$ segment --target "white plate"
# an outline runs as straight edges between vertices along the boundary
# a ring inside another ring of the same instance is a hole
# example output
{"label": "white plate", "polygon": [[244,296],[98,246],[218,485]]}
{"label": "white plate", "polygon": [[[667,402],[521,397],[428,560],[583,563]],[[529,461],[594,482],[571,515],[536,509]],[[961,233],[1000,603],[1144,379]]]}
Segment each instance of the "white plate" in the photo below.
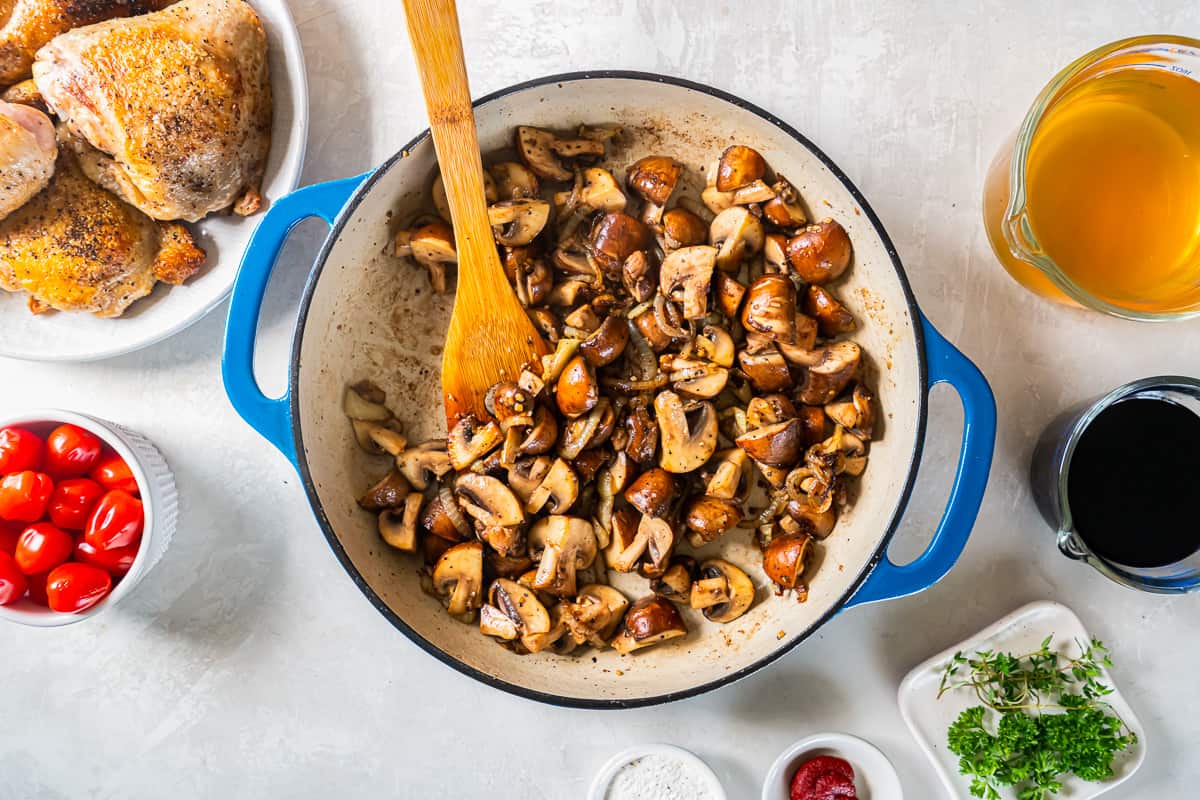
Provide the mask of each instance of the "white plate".
{"label": "white plate", "polygon": [[[190,326],[214,308],[230,293],[246,243],[262,217],[261,213],[250,217],[212,217],[192,227],[208,256],[204,269],[182,286],[158,285],[150,295],[134,303],[120,319],[99,319],[89,314],[52,312],[38,317],[28,313],[25,294],[0,292],[0,356],[39,361],[89,361],[112,357],[151,345]],[[274,112],[271,149],[262,189],[267,204],[284,196],[296,187],[303,162],[308,122],[308,95],[305,67],[299,37],[286,0],[249,0],[263,21],[269,42],[269,59],[274,102]]]}
{"label": "white plate", "polygon": [[[1060,653],[1074,655],[1077,651],[1074,640],[1089,642],[1090,635],[1076,615],[1068,608],[1055,602],[1041,601],[1022,607],[972,638],[946,650],[917,667],[906,676],[899,689],[899,704],[904,719],[934,765],[944,785],[953,797],[970,798],[969,781],[958,773],[958,759],[946,746],[946,731],[963,710],[978,704],[974,696],[966,690],[949,693],[939,701],[936,697],[944,665],[959,651],[969,654],[987,649],[1021,654],[1036,650],[1047,636],[1054,636],[1054,645]],[[1114,778],[1102,783],[1090,783],[1073,776],[1064,776],[1062,789],[1057,796],[1061,800],[1087,800],[1105,793],[1131,777],[1145,759],[1145,733],[1139,721],[1110,676],[1106,672],[1101,679],[1115,690],[1106,699],[1115,711],[1138,736],[1138,743],[1118,754],[1113,764]],[[1120,651],[1115,654],[1119,665]]]}
{"label": "white plate", "polygon": [[611,758],[596,775],[588,794],[588,800],[604,800],[613,779],[623,767],[641,758],[652,755],[661,755],[676,759],[684,763],[709,789],[714,800],[726,800],[727,796],[717,776],[707,764],[696,755],[685,749],[670,744],[649,744],[635,746],[620,752]]}
{"label": "white plate", "polygon": [[858,737],[840,733],[825,733],[810,736],[795,743],[780,755],[769,770],[762,787],[762,800],[787,800],[790,796],[790,785],[796,770],[805,762],[817,756],[832,756],[844,759],[854,768],[855,784],[859,800],[902,800],[902,789],[896,770],[885,754],[872,744]]}

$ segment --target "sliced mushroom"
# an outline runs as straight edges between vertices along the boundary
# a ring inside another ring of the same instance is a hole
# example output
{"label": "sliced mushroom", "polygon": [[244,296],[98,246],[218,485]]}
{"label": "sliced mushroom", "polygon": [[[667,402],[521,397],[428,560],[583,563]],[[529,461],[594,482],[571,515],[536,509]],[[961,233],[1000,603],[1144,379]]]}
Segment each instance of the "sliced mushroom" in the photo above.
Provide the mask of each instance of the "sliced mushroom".
{"label": "sliced mushroom", "polygon": [[803,405],[796,412],[801,423],[801,435],[802,447],[806,448],[825,440],[825,411],[821,406]]}
{"label": "sliced mushroom", "polygon": [[466,473],[459,476],[455,484],[454,492],[465,510],[481,526],[488,528],[502,528],[520,526],[525,520],[519,500],[510,488],[494,477],[472,473]]}
{"label": "sliced mushroom", "polygon": [[629,188],[646,201],[647,206],[643,213],[643,221],[653,225],[659,224],[665,207],[676,187],[684,166],[670,157],[662,156],[648,156],[634,163],[627,172],[627,181]]}
{"label": "sliced mushroom", "polygon": [[774,537],[763,553],[763,568],[768,577],[782,590],[804,589],[803,576],[812,552],[812,538],[804,535],[784,535]]}
{"label": "sliced mushroom", "polygon": [[777,233],[768,233],[764,238],[763,257],[767,273],[787,273],[789,270],[785,251],[787,239],[784,235]]}
{"label": "sliced mushroom", "polygon": [[725,500],[733,500],[741,495],[741,488],[748,462],[748,455],[740,448],[732,448],[716,454],[717,464],[706,484],[705,492],[709,497]]}
{"label": "sliced mushroom", "polygon": [[493,637],[508,641],[515,640],[519,635],[519,631],[515,623],[498,608],[494,606],[485,604],[480,610],[480,632],[484,635]]}
{"label": "sliced mushroom", "polygon": [[705,496],[701,496],[691,501],[685,510],[684,522],[690,532],[689,543],[694,547],[701,547],[716,540],[740,522],[743,516],[741,507],[731,500]]}
{"label": "sliced mushroom", "polygon": [[671,560],[667,568],[660,577],[652,580],[650,588],[654,593],[676,601],[685,603],[689,602],[692,584],[697,574],[697,565],[694,559],[689,556],[675,556]]}
{"label": "sliced mushroom", "polygon": [[849,265],[852,253],[852,246],[848,235],[843,227],[833,219],[827,219],[810,226],[789,240],[787,247],[787,256],[792,267],[804,281],[814,284],[823,284],[837,279]]}
{"label": "sliced mushroom", "polygon": [[491,166],[489,171],[495,182],[497,195],[500,200],[513,200],[538,197],[540,188],[536,174],[524,165],[516,162],[508,161],[497,163]]}
{"label": "sliced mushroom", "polygon": [[667,377],[674,385],[675,391],[687,397],[697,399],[706,399],[714,397],[724,390],[728,381],[728,370],[711,362],[704,360],[684,358],[677,356],[672,358],[664,357],[662,366],[667,372]]}
{"label": "sliced mushroom", "polygon": [[605,147],[603,141],[590,138],[575,138],[565,139],[556,137],[549,147],[560,157],[569,159],[586,156],[602,156],[605,152]]}
{"label": "sliced mushroom", "polygon": [[733,192],[733,203],[738,206],[761,204],[771,200],[775,197],[775,190],[764,181],[760,179],[752,182],[738,189]]}
{"label": "sliced mushroom", "polygon": [[580,483],[575,473],[563,458],[555,460],[540,484],[530,495],[524,509],[530,514],[534,514],[544,509],[553,514],[563,514],[574,504],[579,494]]}
{"label": "sliced mushroom", "polygon": [[667,250],[672,250],[706,243],[708,238],[708,227],[702,218],[694,213],[683,208],[676,207],[664,213],[662,220],[664,242]]}
{"label": "sliced mushroom", "polygon": [[557,380],[555,391],[556,402],[560,411],[568,417],[577,417],[595,408],[599,400],[599,387],[593,370],[582,355],[576,353],[565,365]]}
{"label": "sliced mushroom", "polygon": [[794,405],[784,394],[771,394],[752,398],[746,409],[746,417],[748,429],[758,428],[796,418],[798,415]]}
{"label": "sliced mushroom", "polygon": [[701,332],[693,341],[694,355],[725,368],[733,366],[735,354],[735,345],[732,337],[725,329],[712,325],[706,325]]}
{"label": "sliced mushroom", "polygon": [[463,617],[482,606],[483,582],[483,544],[476,541],[455,545],[446,550],[438,560],[432,574],[433,589],[441,596],[448,598],[447,610],[453,617]]}
{"label": "sliced mushroom", "polygon": [[659,429],[657,421],[649,415],[647,408],[643,405],[635,404],[624,422],[629,441],[624,450],[629,459],[642,466],[653,463],[659,442]]}
{"label": "sliced mushroom", "polygon": [[738,319],[742,301],[747,291],[746,287],[727,273],[718,271],[714,278],[714,292],[716,308],[729,320],[734,320]]}
{"label": "sliced mushroom", "polygon": [[793,380],[786,361],[782,354],[773,342],[767,341],[753,349],[748,348],[741,351],[738,356],[739,365],[742,372],[755,390],[762,392],[776,392],[788,389],[793,385]]}
{"label": "sliced mushroom", "polygon": [[575,336],[588,336],[599,328],[601,321],[590,303],[585,303],[568,314],[564,319],[565,330]]}
{"label": "sliced mushroom", "polygon": [[736,439],[736,443],[752,458],[761,463],[777,467],[789,467],[797,463],[803,454],[800,439],[800,425],[798,420],[792,419],[750,430]]}
{"label": "sliced mushroom", "polygon": [[808,405],[823,405],[833,400],[849,383],[856,376],[861,360],[861,348],[853,341],[841,341],[815,350],[803,351],[782,348],[785,358],[792,362],[808,367],[805,380],[797,392],[797,400]]}
{"label": "sliced mushroom", "polygon": [[558,181],[566,181],[572,179],[572,173],[564,167],[553,148],[558,138],[551,132],[527,126],[518,126],[516,130],[516,143],[518,152],[526,165],[540,177]]}
{"label": "sliced mushroom", "polygon": [[616,427],[616,416],[609,399],[605,397],[600,399],[594,408],[585,415],[568,420],[566,427],[558,446],[559,455],[570,461],[576,460],[585,449],[597,447],[605,443]]}
{"label": "sliced mushroom", "polygon": [[433,289],[439,294],[447,292],[447,266],[458,263],[453,232],[449,225],[441,221],[435,221],[410,231],[403,231],[397,234],[393,251],[395,255],[408,255],[428,271]]}
{"label": "sliced mushroom", "polygon": [[534,413],[534,423],[519,448],[519,452],[526,455],[537,455],[548,452],[553,448],[558,436],[558,424],[554,415],[544,406],[539,404]]}
{"label": "sliced mushroom", "polygon": [[489,222],[492,226],[495,239],[499,244],[510,247],[527,245],[535,239],[545,227],[549,219],[550,206],[547,201],[535,198],[526,198],[514,200],[503,200],[488,207]]}
{"label": "sliced mushroom", "polygon": [[702,610],[706,618],[714,622],[729,623],[743,615],[753,603],[755,595],[753,583],[745,572],[728,561],[717,559],[712,559],[701,563],[698,579],[693,583],[690,594],[690,606]]}
{"label": "sliced mushroom", "polygon": [[516,381],[501,381],[491,387],[485,396],[485,408],[499,424],[502,431],[506,432],[515,426],[532,426],[534,421],[533,416],[536,407],[534,394],[523,388]]}
{"label": "sliced mushroom", "polygon": [[392,508],[381,511],[378,520],[378,529],[382,539],[391,547],[406,552],[416,552],[418,540],[417,524],[423,499],[420,493],[411,492],[405,500],[402,513]]}
{"label": "sliced mushroom", "polygon": [[419,521],[420,529],[437,538],[452,542],[462,541],[470,535],[471,529],[461,508],[448,487],[444,488],[426,504]]}
{"label": "sliced mushroom", "polygon": [[662,517],[669,513],[672,504],[678,494],[678,485],[674,476],[664,469],[654,468],[643,473],[634,480],[625,491],[624,496],[625,500],[644,514],[655,517]]}
{"label": "sliced mushroom", "polygon": [[448,450],[451,466],[458,471],[466,470],[476,461],[480,459],[500,445],[503,440],[503,435],[498,425],[493,422],[483,423],[472,415],[468,414],[460,419],[451,431],[448,438]]}
{"label": "sliced mushroom", "polygon": [[731,192],[763,178],[766,173],[766,161],[756,150],[744,145],[732,145],[723,152],[717,167],[715,186],[718,191]]}
{"label": "sliced mushroom", "polygon": [[578,645],[589,644],[599,647],[606,646],[629,606],[629,602],[621,592],[610,586],[594,583],[583,586],[574,600],[564,604],[562,619],[573,642]]}
{"label": "sliced mushroom", "polygon": [[[676,334],[670,331],[677,329],[679,312],[673,303],[663,302],[662,318],[653,310],[646,310],[631,319],[638,331],[654,352],[661,352],[671,346],[676,340]],[[664,299],[660,295],[655,298],[656,304]],[[663,327],[665,321],[668,327]]]}
{"label": "sliced mushroom", "polygon": [[684,319],[700,319],[707,314],[708,295],[718,252],[717,248],[704,245],[698,245],[674,250],[665,257],[660,269],[660,288],[664,295],[682,304]]}
{"label": "sliced mushroom", "polygon": [[600,211],[609,212],[619,212],[626,209],[627,199],[615,178],[609,170],[596,167],[590,167],[583,170],[578,179],[577,188],[572,192],[560,192],[555,194],[555,205],[570,211],[569,204],[573,194],[575,202],[574,213],[588,214]]}
{"label": "sliced mushroom", "polygon": [[599,217],[593,227],[590,238],[591,251],[596,259],[609,275],[613,275],[620,269],[623,263],[632,253],[645,250],[651,243],[651,234],[642,222],[626,214],[619,212],[611,212]]}
{"label": "sliced mushroom", "polygon": [[597,542],[592,523],[584,519],[559,515],[551,515],[540,520],[530,529],[529,544],[532,549],[541,548],[542,552],[534,583],[536,588],[561,597],[576,594],[576,572],[591,565],[597,555]]}
{"label": "sliced mushroom", "polygon": [[824,410],[828,417],[855,435],[860,440],[867,441],[871,440],[874,423],[873,395],[863,383],[859,382],[854,385],[849,398],[837,400],[825,405]]}
{"label": "sliced mushroom", "polygon": [[[431,186],[432,202],[439,216],[447,223],[453,223],[442,177],[440,171],[435,177]],[[490,173],[484,171],[483,176],[485,199],[488,204],[493,203],[500,199],[496,185]]]}
{"label": "sliced mushroom", "polygon": [[372,512],[377,512],[387,509],[399,508],[404,502],[411,490],[411,486],[402,474],[393,469],[382,479],[370,488],[358,501],[358,505],[365,510]]}
{"label": "sliced mushroom", "polygon": [[788,502],[786,509],[788,516],[800,524],[804,532],[817,539],[824,539],[830,535],[836,525],[837,517],[832,508],[821,511],[814,510],[808,503],[793,499]]}
{"label": "sliced mushroom", "polygon": [[796,319],[796,292],[794,283],[786,275],[771,273],[761,276],[750,285],[742,314],[742,322],[746,329],[766,338],[777,342],[790,343],[794,340]]}
{"label": "sliced mushroom", "polygon": [[714,407],[710,401],[699,401],[696,420],[689,423],[683,404],[676,393],[664,390],[655,397],[655,407],[662,443],[659,465],[669,472],[680,474],[691,472],[706,463],[715,450],[718,437],[717,415]]}
{"label": "sliced mushroom", "polygon": [[422,553],[423,562],[429,567],[433,567],[444,553],[447,550],[454,545],[454,542],[446,539],[435,536],[425,536],[420,538],[420,546]]}
{"label": "sliced mushroom", "polygon": [[634,302],[642,303],[653,297],[657,284],[657,277],[655,273],[655,265],[647,255],[645,251],[636,251],[628,256],[622,266],[622,282],[624,287],[629,293]]}
{"label": "sliced mushroom", "polygon": [[626,612],[620,634],[613,641],[613,647],[623,655],[672,639],[686,636],[687,628],[677,608],[669,601],[655,594],[636,601]]}
{"label": "sliced mushroom", "polygon": [[511,579],[500,578],[492,582],[488,595],[491,607],[509,620],[518,635],[547,633],[551,628],[551,615],[532,590]]}
{"label": "sliced mushroom", "polygon": [[534,634],[526,634],[520,637],[520,645],[530,653],[539,653],[553,647],[555,651],[564,654],[568,653],[573,647],[574,642],[566,637],[567,628],[563,620],[564,600],[554,604],[550,611],[551,628],[546,633]]}
{"label": "sliced mushroom", "polygon": [[623,353],[629,341],[629,328],[625,318],[618,316],[609,316],[601,324],[597,330],[580,344],[580,352],[591,366],[596,367],[606,366],[617,360]]}
{"label": "sliced mushroom", "polygon": [[677,544],[678,538],[674,525],[666,518],[644,515],[639,522],[639,534],[644,532],[647,538],[646,558],[640,566],[640,572],[645,577],[652,578],[660,576],[665,570]]}
{"label": "sliced mushroom", "polygon": [[709,231],[709,244],[719,248],[716,258],[716,267],[722,271],[733,274],[737,273],[743,260],[757,253],[762,249],[764,241],[764,232],[761,222],[744,207],[734,207],[721,212],[711,223]]}
{"label": "sliced mushroom", "polygon": [[343,396],[343,412],[350,420],[366,422],[385,423],[393,419],[393,414],[384,404],[386,397],[382,390],[369,381],[362,381],[345,388]]}
{"label": "sliced mushroom", "polygon": [[829,338],[855,330],[856,324],[853,316],[828,290],[821,286],[812,283],[805,294],[804,312],[816,320],[821,336]]}
{"label": "sliced mushroom", "polygon": [[362,450],[375,455],[389,454],[395,457],[401,455],[407,446],[407,439],[397,428],[395,419],[383,424],[364,420],[352,419],[351,421],[356,440]]}
{"label": "sliced mushroom", "polygon": [[608,567],[619,572],[630,573],[644,555],[648,544],[649,532],[640,529],[640,515],[631,508],[622,508],[613,513],[610,540],[604,554]]}
{"label": "sliced mushroom", "polygon": [[764,216],[777,226],[787,229],[798,227],[806,223],[807,219],[800,196],[792,184],[785,178],[779,175],[772,187],[776,196],[764,204],[763,209]]}
{"label": "sliced mushroom", "polygon": [[529,457],[517,460],[512,467],[508,470],[507,481],[509,487],[523,504],[528,502],[534,492],[542,483],[554,462],[550,457],[543,455],[535,457]]}

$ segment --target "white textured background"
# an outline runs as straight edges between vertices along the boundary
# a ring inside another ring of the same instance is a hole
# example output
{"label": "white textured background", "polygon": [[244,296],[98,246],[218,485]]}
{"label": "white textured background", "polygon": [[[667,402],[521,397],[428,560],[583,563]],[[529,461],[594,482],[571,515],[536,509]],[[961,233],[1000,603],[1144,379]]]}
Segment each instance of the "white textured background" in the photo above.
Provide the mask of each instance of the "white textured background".
{"label": "white textured background", "polygon": [[[1150,755],[1139,776],[1109,796],[1115,800],[1189,797],[1200,779],[1194,681],[1200,658],[1200,597],[1160,598],[1128,592],[1059,555],[1030,501],[1025,478],[1031,444],[1045,422],[1063,407],[1139,376],[1200,371],[1200,325],[1142,326],[1044,304],[1012,284],[991,258],[977,212],[984,168],[1043,83],[1070,58],[1109,40],[1142,32],[1200,32],[1200,10],[1188,2],[727,2],[464,2],[461,9],[475,95],[546,73],[589,68],[629,68],[683,76],[738,94],[780,115],[820,145],[862,189],[893,236],[925,313],[989,375],[1002,413],[995,465],[981,520],[959,565],[943,583],[916,597],[846,612],[781,662],[736,685],[672,706],[625,712],[583,712],[547,707],[507,696],[470,681],[423,654],[374,611],[347,579],[323,541],[290,466],[235,416],[220,390],[219,357],[223,309],[179,336],[138,354],[99,364],[61,367],[0,361],[0,413],[51,404],[95,413],[137,428],[156,441],[176,471],[182,499],[181,529],[170,552],[126,603],[94,622],[54,632],[6,626],[0,631],[0,799],[51,798],[271,797],[582,798],[593,773],[613,751],[638,742],[668,740],[693,749],[713,764],[735,800],[755,797],[764,772],[779,750],[808,733],[838,729],[871,738],[894,759],[911,800],[942,797],[942,790],[901,723],[894,697],[898,680],[915,664],[1031,599],[1054,598],[1069,604],[1117,653],[1119,680],[1147,729]],[[390,0],[292,0],[308,61],[313,116],[305,183],[358,173],[381,161],[426,125],[398,2]],[[912,554],[940,515],[962,418],[951,394],[935,392],[926,463],[897,548]],[[290,244],[266,312],[260,358],[265,384],[282,386],[295,299],[322,232],[313,224]]]}

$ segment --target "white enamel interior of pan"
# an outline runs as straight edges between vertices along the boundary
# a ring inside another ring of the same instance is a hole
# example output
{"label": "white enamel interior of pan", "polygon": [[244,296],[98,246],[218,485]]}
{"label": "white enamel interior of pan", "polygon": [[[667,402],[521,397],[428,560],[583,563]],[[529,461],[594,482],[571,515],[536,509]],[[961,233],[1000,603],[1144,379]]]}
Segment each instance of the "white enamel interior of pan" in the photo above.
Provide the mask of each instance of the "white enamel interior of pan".
{"label": "white enamel interior of pan", "polygon": [[[904,291],[883,243],[844,185],[811,153],[783,131],[757,115],[702,92],[675,85],[625,78],[579,79],[530,88],[493,100],[477,110],[481,147],[488,153],[507,148],[518,123],[568,130],[580,123],[622,123],[631,142],[617,151],[614,162],[622,167],[649,153],[666,153],[686,163],[694,183],[702,185],[703,167],[733,141],[756,147],[776,170],[793,180],[816,217],[834,216],[847,228],[856,249],[854,266],[835,290],[861,323],[856,337],[869,357],[869,373],[884,413],[858,497],[824,544],[807,603],[772,596],[748,531],[734,531],[703,552],[718,551],[747,570],[759,589],[755,606],[734,624],[720,626],[687,609],[688,637],[622,658],[610,650],[579,657],[514,655],[469,626],[454,621],[418,585],[419,559],[390,551],[377,535],[374,516],[358,509],[354,499],[389,468],[387,462],[360,452],[339,406],[344,385],[368,377],[386,389],[390,404],[404,420],[410,441],[445,435],[439,376],[441,345],[453,298],[431,296],[426,275],[406,262],[382,254],[392,232],[425,208],[436,161],[427,139],[383,173],[347,219],[316,283],[303,334],[297,383],[304,456],[327,520],[363,580],[416,634],[451,657],[489,676],[527,690],[584,701],[630,701],[684,691],[717,681],[757,663],[806,633],[839,603],[872,560],[899,509],[917,445],[919,411],[923,396],[913,321]],[[649,593],[643,578],[615,575],[614,584],[633,599]]]}

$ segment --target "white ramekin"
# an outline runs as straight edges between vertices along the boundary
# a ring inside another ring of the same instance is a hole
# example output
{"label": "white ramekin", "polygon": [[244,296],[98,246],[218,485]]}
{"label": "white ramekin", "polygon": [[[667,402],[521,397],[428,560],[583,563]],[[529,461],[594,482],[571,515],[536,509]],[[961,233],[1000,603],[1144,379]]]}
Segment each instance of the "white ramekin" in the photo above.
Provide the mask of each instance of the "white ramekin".
{"label": "white ramekin", "polygon": [[666,744],[648,744],[631,747],[618,753],[607,762],[597,774],[591,786],[587,800],[605,800],[609,787],[616,775],[622,768],[638,759],[651,755],[661,755],[673,758],[686,765],[702,782],[706,784],[715,800],[727,800],[727,795],[717,776],[705,762],[693,753],[677,746]]}
{"label": "white ramekin", "polygon": [[900,782],[894,767],[885,754],[872,744],[858,737],[840,733],[824,733],[807,737],[793,744],[778,757],[768,772],[762,787],[762,800],[786,800],[790,795],[790,783],[795,772],[806,760],[823,755],[839,757],[849,762],[855,771],[855,783],[863,800],[902,800],[903,794]]}
{"label": "white ramekin", "polygon": [[56,627],[76,623],[104,612],[130,593],[138,583],[160,559],[172,540],[177,526],[178,512],[178,498],[173,476],[162,456],[152,443],[140,434],[116,424],[78,413],[56,409],[39,409],[17,416],[0,419],[0,427],[12,426],[33,427],[69,423],[92,432],[126,461],[138,485],[145,516],[145,523],[139,550],[129,571],[103,600],[85,611],[77,613],[59,613],[38,605],[26,597],[9,606],[0,606],[0,618],[35,627]]}

